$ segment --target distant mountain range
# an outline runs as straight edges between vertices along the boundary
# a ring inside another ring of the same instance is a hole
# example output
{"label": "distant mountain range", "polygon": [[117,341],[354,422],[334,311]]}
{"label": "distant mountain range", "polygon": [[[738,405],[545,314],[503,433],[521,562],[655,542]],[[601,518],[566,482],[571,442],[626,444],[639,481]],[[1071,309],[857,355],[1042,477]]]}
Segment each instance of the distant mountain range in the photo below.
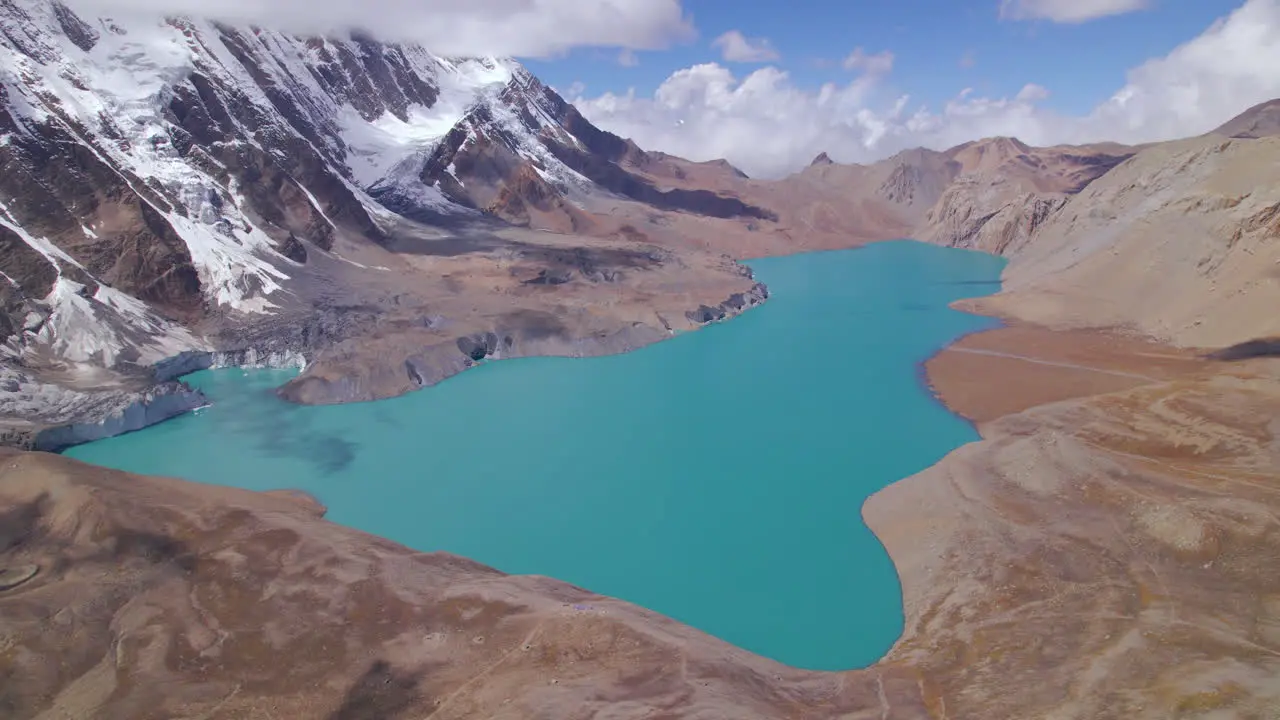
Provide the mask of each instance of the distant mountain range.
{"label": "distant mountain range", "polygon": [[[394,395],[458,371],[488,334],[510,336],[510,354],[614,352],[739,311],[764,297],[745,269],[726,260],[908,237],[1011,256],[1007,294],[988,301],[988,309],[1049,324],[1124,326],[1177,343],[1217,346],[1280,331],[1276,302],[1278,103],[1264,103],[1203,138],[1148,146],[1030,147],[1012,138],[989,138],[942,151],[915,149],[871,165],[839,165],[822,154],[806,169],[782,180],[752,180],[725,161],[695,163],[652,151],[599,129],[519,64],[506,58],[441,58],[418,46],[384,43],[359,34],[312,38],[188,18],[156,18],[148,22],[81,17],[57,0],[2,0],[0,12],[0,394],[15,400],[11,419],[42,415],[62,389],[79,393],[38,425],[115,412],[130,404],[90,402],[83,393],[147,389],[190,367],[219,362],[283,362],[309,366],[290,396],[310,403]],[[591,298],[619,292],[634,305],[603,320],[590,317]],[[1179,282],[1152,286],[1134,274],[1152,269]],[[681,287],[686,296],[642,288]]]}

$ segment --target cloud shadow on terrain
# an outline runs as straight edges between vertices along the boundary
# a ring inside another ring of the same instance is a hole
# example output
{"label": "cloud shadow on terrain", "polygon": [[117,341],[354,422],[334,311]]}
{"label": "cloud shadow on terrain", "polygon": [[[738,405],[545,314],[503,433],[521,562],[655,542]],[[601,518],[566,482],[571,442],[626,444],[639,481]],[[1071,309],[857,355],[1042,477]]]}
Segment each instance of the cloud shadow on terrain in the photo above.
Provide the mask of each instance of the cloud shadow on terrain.
{"label": "cloud shadow on terrain", "polygon": [[1233,345],[1208,354],[1209,359],[1229,362],[1262,357],[1280,357],[1280,338],[1260,338]]}
{"label": "cloud shadow on terrain", "polygon": [[397,671],[385,660],[380,659],[375,661],[348,692],[342,704],[327,720],[382,720],[395,717],[421,703],[423,699],[416,689],[417,679],[410,674]]}
{"label": "cloud shadow on terrain", "polygon": [[169,565],[183,572],[195,571],[198,558],[186,543],[159,532],[122,526],[110,528],[112,542],[102,545],[92,554],[75,556],[73,561],[69,551],[71,543],[65,539],[49,535],[42,521],[55,507],[56,501],[46,492],[31,500],[0,510],[0,557],[15,549],[40,545],[53,559],[51,574],[57,575],[73,563],[83,565],[99,563],[120,566],[131,558],[140,559],[153,566]]}

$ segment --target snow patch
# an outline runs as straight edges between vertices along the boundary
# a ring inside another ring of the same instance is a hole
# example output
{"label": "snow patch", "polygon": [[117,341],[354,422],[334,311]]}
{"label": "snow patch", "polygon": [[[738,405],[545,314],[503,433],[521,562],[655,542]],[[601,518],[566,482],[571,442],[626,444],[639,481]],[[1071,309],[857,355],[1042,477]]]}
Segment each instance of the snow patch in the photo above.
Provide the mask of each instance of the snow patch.
{"label": "snow patch", "polygon": [[[202,51],[221,46],[220,40],[203,44],[162,19],[131,24],[126,34],[105,33],[89,52],[83,51],[53,26],[26,28],[27,35],[37,35],[47,52],[40,56],[48,60],[39,64],[1,42],[0,47],[26,76],[18,88],[34,88],[47,109],[28,115],[33,119],[48,119],[54,108],[105,138],[122,132],[122,141],[103,142],[90,148],[109,165],[126,169],[141,179],[155,179],[186,206],[189,216],[202,219],[199,223],[173,212],[163,213],[186,244],[210,300],[246,312],[263,312],[275,306],[259,295],[273,293],[286,276],[262,258],[278,256],[269,238],[235,207],[212,208],[207,199],[220,189],[216,182],[187,163],[170,144],[166,121],[161,114],[173,86],[184,81],[196,67],[197,56],[210,57]],[[33,245],[47,256],[52,252],[65,261],[75,262],[51,244],[37,239]],[[257,89],[247,75],[239,87]],[[218,38],[210,25],[205,30]],[[97,236],[86,227],[86,236]],[[47,8],[49,3],[33,3]]]}
{"label": "snow patch", "polygon": [[[52,292],[43,301],[51,312],[34,338],[66,361],[111,368],[123,359],[143,365],[182,350],[202,346],[188,331],[156,316],[140,302],[101,284],[91,298],[85,295],[85,286],[64,277],[59,277]],[[136,350],[137,356],[121,357],[126,350]]]}
{"label": "snow patch", "polygon": [[258,228],[246,222],[247,230],[235,228],[228,231],[236,241],[228,242],[226,236],[206,225],[200,224],[171,212],[165,216],[183,238],[198,270],[204,291],[216,302],[246,313],[264,313],[277,306],[264,297],[282,288],[276,281],[287,279],[286,275],[259,255],[273,252],[271,239]]}
{"label": "snow patch", "polygon": [[62,268],[67,264],[85,270],[80,264],[46,238],[33,236],[22,228],[1,218],[0,224],[13,232],[50,262],[58,274],[53,290],[41,302],[45,315],[32,338],[38,344],[47,346],[66,361],[112,367],[117,363],[126,349],[136,351],[138,356],[127,358],[141,365],[186,349],[201,347],[202,343],[185,328],[158,316],[139,300],[100,283],[92,296],[86,295],[86,286],[62,276]]}
{"label": "snow patch", "polygon": [[319,201],[310,191],[305,185],[298,181],[294,180],[295,184],[304,194],[312,206],[330,226],[336,229],[337,225],[334,222],[325,212],[323,207]]}
{"label": "snow patch", "polygon": [[515,71],[514,63],[493,58],[450,60],[433,58],[434,66],[430,70],[437,83],[439,95],[430,109],[415,104],[409,108],[406,122],[387,112],[372,122],[367,121],[353,108],[346,106],[338,110],[338,123],[343,140],[349,146],[348,165],[354,179],[361,187],[388,186],[404,187],[404,173],[395,171],[412,157],[427,158],[442,138],[474,107],[478,94],[500,90],[510,82]]}

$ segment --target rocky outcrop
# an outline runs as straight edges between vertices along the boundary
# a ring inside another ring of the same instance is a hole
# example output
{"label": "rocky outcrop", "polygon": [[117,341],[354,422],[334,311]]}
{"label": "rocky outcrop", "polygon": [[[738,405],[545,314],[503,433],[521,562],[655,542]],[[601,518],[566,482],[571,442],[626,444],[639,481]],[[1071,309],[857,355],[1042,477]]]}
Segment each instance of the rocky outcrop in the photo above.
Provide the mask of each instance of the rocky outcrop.
{"label": "rocky outcrop", "polygon": [[1001,255],[1012,254],[1027,243],[1046,218],[1065,204],[1067,197],[1061,194],[1042,195],[1033,192],[1017,195],[1001,181],[993,183],[978,177],[967,177],[956,180],[928,212],[925,225],[918,234],[920,239],[952,247],[974,249]]}
{"label": "rocky outcrop", "polygon": [[[486,361],[524,357],[594,357],[629,352],[670,337],[666,329],[643,323],[634,323],[611,331],[582,335],[564,329],[550,332],[521,324],[518,315],[511,326],[437,342],[424,348],[388,343],[384,351],[403,358],[393,363],[389,360],[345,365],[340,357],[328,356],[325,364],[285,384],[277,391],[280,397],[293,402],[312,405],[336,404],[380,399],[431,386]],[[343,363],[344,371],[332,374],[328,368]]]}
{"label": "rocky outcrop", "polygon": [[1037,229],[1072,196],[1132,155],[1126,150],[1075,148],[1033,148],[1011,138],[995,138],[961,145],[946,152],[954,168],[953,179],[948,180],[928,208],[916,233],[919,239],[949,246],[976,249],[1000,255],[1013,255],[1028,242]]}
{"label": "rocky outcrop", "polygon": [[[777,219],[774,212],[706,189],[662,188],[627,168],[647,164],[646,153],[632,143],[595,127],[551,89],[522,68],[515,71],[510,83],[497,95],[474,106],[427,158],[418,177],[425,183],[438,187],[454,201],[481,209],[518,224],[558,230],[581,230],[584,216],[565,197],[593,187],[664,210],[686,211],[711,217]],[[542,214],[529,212],[536,207]]]}
{"label": "rocky outcrop", "polygon": [[877,164],[883,178],[874,190],[874,196],[899,208],[910,217],[915,217],[935,204],[960,172],[961,165],[945,154],[923,149],[915,149],[901,152]]}
{"label": "rocky outcrop", "polygon": [[501,188],[492,202],[484,208],[485,212],[515,225],[569,233],[586,231],[592,227],[593,221],[586,213],[571,203],[529,163],[522,164],[502,182]]}
{"label": "rocky outcrop", "polygon": [[757,283],[746,292],[734,294],[716,306],[701,305],[696,309],[686,313],[686,317],[692,322],[699,325],[703,325],[724,320],[762,303],[769,298],[769,292],[767,286],[762,283]]}
{"label": "rocky outcrop", "polygon": [[[25,332],[37,332],[44,319],[40,309],[35,301],[49,296],[59,275],[58,269],[53,262],[26,243],[18,233],[6,226],[0,224],[0,346],[10,346],[16,351],[21,334]],[[10,345],[11,338],[15,344]]]}

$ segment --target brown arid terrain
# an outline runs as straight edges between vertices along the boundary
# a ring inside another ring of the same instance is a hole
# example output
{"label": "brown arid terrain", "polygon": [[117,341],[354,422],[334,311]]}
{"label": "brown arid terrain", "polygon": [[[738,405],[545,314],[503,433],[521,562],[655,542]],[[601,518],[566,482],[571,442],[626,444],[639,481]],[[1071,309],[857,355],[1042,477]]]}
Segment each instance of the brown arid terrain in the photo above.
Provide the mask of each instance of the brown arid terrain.
{"label": "brown arid terrain", "polygon": [[[5,0],[0,58],[23,71],[0,95],[0,446],[59,447],[156,423],[204,401],[175,378],[210,365],[300,365],[306,370],[279,393],[304,404],[376,399],[422,388],[489,357],[617,353],[738,314],[768,297],[738,260],[906,237],[1007,256],[1003,292],[957,306],[1003,319],[1005,327],[963,338],[925,364],[938,399],[976,424],[982,439],[872,496],[860,513],[890,553],[902,581],[906,630],[885,658],[867,669],[822,674],[781,667],[643,609],[546,578],[507,576],[464,559],[415,551],[327,522],[315,501],[286,491],[262,494],[113,472],[49,454],[0,449],[0,718],[556,718],[1250,718],[1280,718],[1280,402],[1280,102],[1262,103],[1205,136],[1141,146],[1032,147],[1012,138],[986,138],[945,150],[912,149],[871,165],[834,164],[825,154],[783,180],[750,179],[725,161],[695,163],[644,149],[594,126],[518,64],[491,59],[448,59],[363,37],[312,38],[182,19],[124,29],[48,0]],[[188,53],[155,92],[155,108],[94,85],[103,74],[158,62],[130,44],[150,34]],[[413,123],[418,112],[451,129],[426,145],[402,145],[369,129]]]}
{"label": "brown arid terrain", "polygon": [[[929,363],[936,390],[959,412],[978,419],[983,439],[871,497],[862,514],[890,551],[904,585],[905,633],[889,654],[871,668],[841,673],[806,672],[779,666],[642,609],[545,578],[507,576],[457,557],[421,553],[324,521],[314,500],[290,494],[263,494],[117,473],[48,454],[0,451],[0,557],[11,577],[28,579],[0,592],[0,701],[7,717],[66,718],[982,718],[1272,718],[1280,705],[1280,581],[1271,570],[1280,555],[1280,359],[1220,364],[1171,351],[1146,364],[1134,358],[1159,348],[1097,335],[1014,328],[972,336]],[[969,363],[977,350],[1007,355],[977,374]],[[1051,397],[1035,388],[1061,383],[1071,388]]]}
{"label": "brown arid terrain", "polygon": [[1149,147],[1086,187],[1040,225],[1030,242],[1012,256],[1001,295],[976,305],[979,309],[1055,327],[1112,326],[1187,347],[1219,347],[1258,337],[1280,334],[1280,255],[1280,186],[1275,181],[1275,165],[1280,156],[1280,137],[1229,139],[1213,135]]}

